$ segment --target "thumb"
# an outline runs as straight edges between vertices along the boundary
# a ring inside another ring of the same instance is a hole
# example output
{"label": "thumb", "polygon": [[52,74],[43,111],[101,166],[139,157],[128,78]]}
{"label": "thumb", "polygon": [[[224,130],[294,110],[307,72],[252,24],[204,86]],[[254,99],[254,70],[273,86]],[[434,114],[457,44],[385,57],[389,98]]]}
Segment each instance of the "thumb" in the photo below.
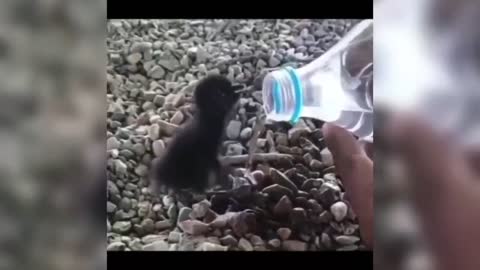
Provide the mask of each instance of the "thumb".
{"label": "thumb", "polygon": [[373,162],[368,158],[359,142],[345,129],[326,123],[323,129],[325,139],[327,146],[332,153],[336,169],[341,178],[350,202],[354,211],[359,219],[361,233],[364,240],[369,247],[373,247]]}

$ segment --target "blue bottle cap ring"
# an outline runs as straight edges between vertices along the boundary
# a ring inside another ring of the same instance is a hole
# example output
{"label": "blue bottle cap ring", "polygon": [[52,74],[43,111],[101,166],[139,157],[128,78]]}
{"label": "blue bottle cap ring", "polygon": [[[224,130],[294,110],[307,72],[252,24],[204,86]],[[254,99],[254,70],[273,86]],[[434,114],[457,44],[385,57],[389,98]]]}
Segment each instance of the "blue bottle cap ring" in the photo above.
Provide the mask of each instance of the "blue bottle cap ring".
{"label": "blue bottle cap ring", "polygon": [[302,109],[304,105],[303,94],[302,84],[301,83],[298,75],[295,69],[294,69],[290,67],[286,67],[285,69],[289,74],[293,83],[294,88],[295,102],[294,111],[292,115],[292,117],[290,121],[292,124],[296,124],[299,120],[301,116]]}

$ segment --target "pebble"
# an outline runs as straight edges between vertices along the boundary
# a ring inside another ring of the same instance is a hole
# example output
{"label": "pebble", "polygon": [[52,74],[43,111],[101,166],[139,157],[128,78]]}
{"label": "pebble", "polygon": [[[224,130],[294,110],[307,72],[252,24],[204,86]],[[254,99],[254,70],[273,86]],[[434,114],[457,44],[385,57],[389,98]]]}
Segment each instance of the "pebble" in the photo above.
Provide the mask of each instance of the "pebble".
{"label": "pebble", "polygon": [[311,132],[309,128],[305,127],[293,127],[295,128],[291,128],[288,132],[288,138],[291,142],[295,142],[294,143],[298,141],[300,137],[304,136],[310,133]]}
{"label": "pebble", "polygon": [[327,211],[323,211],[319,216],[318,221],[321,223],[329,223],[332,219],[333,217],[331,213]]}
{"label": "pebble", "polygon": [[307,243],[296,240],[287,240],[282,243],[282,249],[286,251],[306,251],[307,249]]}
{"label": "pebble", "polygon": [[359,228],[359,225],[357,224],[353,224],[349,223],[351,224],[347,224],[344,231],[345,235],[351,235],[355,233]]}
{"label": "pebble", "polygon": [[330,249],[332,246],[331,240],[328,234],[326,233],[322,233],[321,237],[321,241],[323,246],[328,249]]}
{"label": "pebble", "polygon": [[208,232],[210,228],[209,225],[203,222],[196,220],[186,220],[179,223],[179,227],[186,233],[190,234],[191,235],[202,235]]}
{"label": "pebble", "polygon": [[276,216],[281,217],[288,216],[291,212],[293,208],[293,207],[292,203],[288,197],[289,196],[283,196],[274,207],[273,212]]}
{"label": "pebble", "polygon": [[179,223],[184,221],[190,219],[190,215],[192,211],[192,208],[186,207],[182,207],[179,212],[178,216],[178,220],[177,222]]}
{"label": "pebble", "polygon": [[174,135],[178,127],[177,125],[161,120],[158,120],[157,122],[159,125],[161,129],[164,133],[165,135],[170,136]]}
{"label": "pebble", "polygon": [[238,248],[242,251],[253,251],[253,247],[251,243],[247,240],[245,238],[241,238],[238,243]]}
{"label": "pebble", "polygon": [[124,149],[120,151],[120,156],[122,156],[128,159],[132,159],[135,155],[133,152],[127,149]]}
{"label": "pebble", "polygon": [[348,246],[348,245],[352,245],[360,241],[360,238],[356,236],[352,236],[343,235],[335,237],[335,241],[341,245]]}
{"label": "pebble", "polygon": [[324,211],[323,207],[315,200],[313,199],[309,199],[307,202],[307,207],[313,211],[311,212],[318,214]]}
{"label": "pebble", "polygon": [[[154,99],[153,98],[153,103],[158,106],[161,107],[165,104],[165,97],[161,95],[156,95]],[[151,119],[150,122],[152,122]]]}
{"label": "pebble", "polygon": [[152,243],[144,245],[143,247],[143,251],[167,251],[169,250],[169,246],[167,242],[163,240],[159,240],[161,241],[156,241]]}
{"label": "pebble", "polygon": [[107,180],[107,190],[110,195],[116,195],[120,193],[118,188],[115,183],[109,180],[108,182]]}
{"label": "pebble", "polygon": [[276,144],[286,146],[288,146],[288,138],[287,134],[281,133],[277,134],[277,135],[275,139]]}
{"label": "pebble", "polygon": [[206,223],[209,223],[215,220],[218,215],[215,212],[210,209],[206,212],[204,219],[203,217],[203,221]]}
{"label": "pebble", "polygon": [[266,145],[267,147],[267,140],[265,139],[258,139],[257,142],[257,147],[261,149],[265,148]]}
{"label": "pebble", "polygon": [[142,58],[142,54],[140,53],[133,53],[126,57],[127,62],[131,64],[132,65],[136,65]]}
{"label": "pebble", "polygon": [[136,42],[132,44],[131,49],[131,53],[142,53],[147,51],[151,49],[152,49],[152,43],[150,42]]}
{"label": "pebble", "polygon": [[293,226],[297,226],[305,224],[307,217],[305,209],[304,209],[300,207],[296,207],[292,209],[290,219]]}
{"label": "pebble", "polygon": [[234,140],[238,139],[238,138],[240,135],[242,124],[240,121],[236,120],[231,120],[227,126],[226,131],[226,135],[229,139]]}
{"label": "pebble", "polygon": [[120,148],[121,144],[119,140],[115,137],[113,136],[109,138],[108,138],[106,143],[106,147],[107,151],[109,150],[116,149]]}
{"label": "pebble", "polygon": [[217,244],[209,242],[205,242],[200,244],[199,249],[201,251],[227,251],[228,249],[229,248],[218,244]]}
{"label": "pebble", "polygon": [[312,154],[308,153],[305,153],[303,156],[304,161],[308,164],[310,164],[313,159],[313,158]]}
{"label": "pebble", "polygon": [[145,111],[153,111],[155,108],[155,104],[154,106],[153,102],[147,101],[143,103],[142,108]]}
{"label": "pebble", "polygon": [[278,170],[271,168],[270,173],[271,176],[274,183],[278,184],[287,188],[291,190],[293,193],[294,194],[298,193],[298,189],[296,185],[284,174]]}
{"label": "pebble", "polygon": [[178,250],[181,251],[195,251],[195,245],[196,245],[194,241],[189,237],[182,237],[181,241],[178,246]]}
{"label": "pebble", "polygon": [[289,196],[289,197],[293,196],[293,192],[289,189],[285,187],[278,184],[273,184],[263,189],[262,192],[269,195],[272,199],[277,200],[278,200],[284,196]]}
{"label": "pebble", "polygon": [[213,235],[217,237],[221,237],[223,234],[221,230],[220,229],[216,229],[212,232],[212,236]]}
{"label": "pebble", "polygon": [[185,55],[181,58],[180,63],[183,67],[184,67],[188,69],[190,66],[190,59],[188,55]]}
{"label": "pebble", "polygon": [[264,173],[260,170],[256,170],[251,173],[253,178],[254,178],[254,180],[259,184],[257,185],[264,186],[264,181],[265,177]]}
{"label": "pebble", "polygon": [[198,66],[198,71],[203,74],[206,74],[208,71],[205,64],[201,64],[199,65]]}
{"label": "pebble", "polygon": [[200,47],[198,47],[196,51],[196,60],[198,64],[204,63],[207,59],[208,58],[208,54],[206,50],[204,48]]}
{"label": "pebble", "polygon": [[333,165],[334,163],[332,154],[328,148],[324,148],[320,153],[321,157],[321,160],[323,164],[323,166],[328,167]]}
{"label": "pebble", "polygon": [[110,214],[115,212],[117,208],[117,206],[113,203],[109,201],[107,201],[107,213],[109,213]]}
{"label": "pebble", "polygon": [[176,221],[178,216],[176,215],[178,215],[177,208],[175,204],[171,204],[167,211],[168,218],[169,217],[172,221]]}
{"label": "pebble", "polygon": [[296,206],[299,206],[307,208],[309,204],[308,205],[308,201],[307,197],[296,197],[294,201]]}
{"label": "pebble", "polygon": [[129,210],[131,211],[126,212],[122,210],[118,211],[114,214],[119,214],[120,218],[121,219],[126,220],[133,219],[131,218],[135,217],[136,213],[134,210]]}
{"label": "pebble", "polygon": [[305,191],[309,191],[313,189],[313,188],[317,188],[320,186],[316,186],[315,181],[314,179],[309,179],[304,182],[303,183],[301,187],[301,190]]}
{"label": "pebble", "polygon": [[334,173],[325,173],[323,177],[326,182],[336,183],[337,179]]}
{"label": "pebble", "polygon": [[137,143],[133,145],[132,149],[137,156],[141,156],[145,154],[146,150],[143,144]]}
{"label": "pebble", "polygon": [[172,224],[170,220],[160,220],[162,221],[157,221],[154,226],[156,230],[161,231],[163,231],[172,227]]}
{"label": "pebble", "polygon": [[112,231],[118,233],[122,234],[128,232],[132,227],[132,225],[130,221],[118,221],[114,223],[112,227]]}
{"label": "pebble", "polygon": [[143,237],[142,236],[141,241],[145,244],[149,244],[154,242],[166,240],[167,238],[167,236],[165,235],[147,235]]}
{"label": "pebble", "polygon": [[280,65],[281,61],[279,59],[272,55],[272,57],[271,55],[268,62],[270,67],[278,67],[276,66]]}
{"label": "pebble", "polygon": [[255,214],[250,211],[246,210],[239,213],[234,214],[228,221],[228,223],[236,236],[242,236],[248,233],[249,232],[255,231],[256,225],[256,218]]}
{"label": "pebble", "polygon": [[122,209],[127,212],[131,209],[131,200],[128,198],[122,198],[122,199],[119,204],[120,209]]}
{"label": "pebble", "polygon": [[258,59],[256,66],[256,68],[260,70],[266,67],[267,65],[267,63],[262,59]]}
{"label": "pebble", "polygon": [[163,140],[157,140],[153,142],[152,145],[153,152],[156,157],[160,157],[164,151],[165,149],[165,144]]}
{"label": "pebble", "polygon": [[297,195],[297,199],[299,197],[307,198],[309,197],[309,193],[301,190],[300,189]]}
{"label": "pebble", "polygon": [[340,201],[335,203],[330,207],[330,211],[334,217],[336,221],[340,222],[341,221],[346,217],[348,209],[347,205],[344,202]]}
{"label": "pebble", "polygon": [[178,251],[179,247],[180,246],[176,243],[174,243],[170,245],[169,250],[170,251]]}
{"label": "pebble", "polygon": [[127,183],[125,186],[125,190],[132,191],[132,192],[138,189],[137,185],[136,185],[132,183]]}
{"label": "pebble", "polygon": [[137,175],[142,177],[147,176],[149,171],[147,166],[143,164],[141,164],[137,166],[138,167],[134,169],[136,170],[134,170]]}
{"label": "pebble", "polygon": [[142,244],[140,239],[136,238],[131,241],[130,242],[128,245],[133,251],[141,251],[142,249]]}
{"label": "pebble", "polygon": [[336,251],[353,251],[358,250],[358,246],[354,245],[347,245],[349,246],[340,247],[342,248],[337,248]]}
{"label": "pebble", "polygon": [[241,155],[243,153],[244,149],[244,147],[239,143],[232,143],[234,144],[229,144],[227,147],[226,156],[232,156]]}
{"label": "pebble", "polygon": [[123,176],[127,174],[128,166],[122,161],[118,159],[116,159],[115,161],[114,159],[115,170],[116,174],[120,176]]}
{"label": "pebble", "polygon": [[156,203],[152,208],[153,211],[156,212],[161,212],[163,207],[162,204],[158,203]]}
{"label": "pebble", "polygon": [[277,231],[277,233],[281,240],[285,241],[286,240],[289,238],[292,232],[291,229],[287,228],[279,228]]}
{"label": "pebble", "polygon": [[318,160],[314,159],[312,159],[309,163],[310,168],[313,170],[317,171],[321,171],[323,168],[323,163]]}
{"label": "pebble", "polygon": [[222,245],[234,247],[238,245],[238,241],[237,240],[234,236],[231,235],[227,235],[220,239],[220,241]]}
{"label": "pebble", "polygon": [[183,121],[184,120],[184,116],[182,112],[179,110],[178,112],[177,110],[170,120],[171,123],[176,125],[180,125]]}
{"label": "pebble", "polygon": [[148,137],[153,141],[158,140],[160,136],[160,126],[157,124],[152,124],[148,129]]}
{"label": "pebble", "polygon": [[207,237],[207,242],[216,244],[220,245],[220,241],[218,237],[214,236],[211,236]]}
{"label": "pebble", "polygon": [[140,227],[143,229],[144,233],[153,233],[153,232],[155,228],[155,224],[153,220],[148,218],[146,219],[145,219],[141,222]]}
{"label": "pebble", "polygon": [[246,128],[245,128],[241,131],[240,135],[240,139],[245,140],[249,140],[252,135],[252,128],[248,127]]}
{"label": "pebble", "polygon": [[175,203],[175,199],[171,196],[170,195],[166,195],[162,197],[162,202],[165,208],[167,209],[172,205]]}
{"label": "pebble", "polygon": [[281,241],[278,239],[272,239],[268,241],[268,245],[274,248],[279,248],[281,245]]}
{"label": "pebble", "polygon": [[339,199],[340,191],[340,190],[337,186],[327,182],[327,183],[322,184],[320,188],[318,198],[315,199],[320,200],[321,204],[322,202],[322,205],[329,207]]}
{"label": "pebble", "polygon": [[113,242],[107,245],[107,251],[124,251],[126,247],[126,244],[122,242]]}
{"label": "pebble", "polygon": [[210,208],[211,206],[210,202],[206,200],[204,200],[198,203],[194,204],[193,203],[191,214],[190,212],[190,217],[192,217],[194,219],[200,219],[204,217]]}
{"label": "pebble", "polygon": [[174,71],[181,66],[180,65],[179,61],[176,58],[172,56],[167,58],[158,60],[158,64],[164,68],[169,71]]}
{"label": "pebble", "polygon": [[162,79],[165,75],[166,73],[164,69],[160,66],[153,66],[149,71],[149,76],[154,79]]}
{"label": "pebble", "polygon": [[265,243],[261,237],[257,235],[254,235],[250,237],[250,241],[253,246],[260,246],[265,244]]}
{"label": "pebble", "polygon": [[225,213],[225,214],[217,216],[210,224],[213,228],[221,228],[225,227],[232,217],[238,214],[237,213],[229,212]]}
{"label": "pebble", "polygon": [[180,232],[172,231],[171,231],[168,236],[168,242],[171,243],[179,243],[182,235]]}

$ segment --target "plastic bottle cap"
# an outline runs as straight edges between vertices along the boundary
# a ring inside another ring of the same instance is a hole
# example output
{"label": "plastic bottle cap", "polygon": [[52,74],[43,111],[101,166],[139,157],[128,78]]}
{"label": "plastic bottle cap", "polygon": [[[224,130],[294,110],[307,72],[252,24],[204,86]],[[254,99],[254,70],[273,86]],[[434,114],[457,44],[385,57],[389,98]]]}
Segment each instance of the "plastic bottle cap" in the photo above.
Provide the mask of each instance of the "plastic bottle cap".
{"label": "plastic bottle cap", "polygon": [[275,112],[278,114],[284,111],[283,98],[282,100],[280,84],[279,85],[278,81],[274,81],[274,90],[273,94],[274,98],[274,104]]}

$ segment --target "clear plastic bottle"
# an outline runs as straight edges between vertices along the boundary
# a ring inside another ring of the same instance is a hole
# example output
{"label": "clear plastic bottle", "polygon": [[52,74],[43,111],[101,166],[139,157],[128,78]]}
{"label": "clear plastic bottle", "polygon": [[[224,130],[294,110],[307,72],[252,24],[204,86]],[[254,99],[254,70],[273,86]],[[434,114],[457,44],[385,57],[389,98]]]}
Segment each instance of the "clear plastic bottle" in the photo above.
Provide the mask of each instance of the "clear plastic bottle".
{"label": "clear plastic bottle", "polygon": [[373,142],[373,20],[364,20],[351,29],[339,42],[318,58],[310,63],[298,69],[287,67],[268,73],[263,82],[263,99],[267,120],[296,122],[302,117],[316,118],[326,122],[331,122],[348,130],[363,140]]}

